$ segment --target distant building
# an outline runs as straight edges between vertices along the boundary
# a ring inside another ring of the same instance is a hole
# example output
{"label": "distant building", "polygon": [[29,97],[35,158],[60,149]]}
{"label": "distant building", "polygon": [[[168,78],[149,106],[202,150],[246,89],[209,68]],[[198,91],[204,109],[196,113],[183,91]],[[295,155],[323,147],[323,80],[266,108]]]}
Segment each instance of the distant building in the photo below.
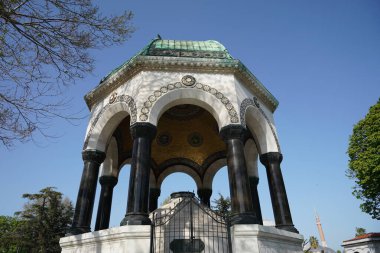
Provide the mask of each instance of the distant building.
{"label": "distant building", "polygon": [[368,234],[361,235],[356,237],[352,239],[343,241],[342,247],[344,248],[344,252],[347,253],[380,253],[380,233],[366,233]]}

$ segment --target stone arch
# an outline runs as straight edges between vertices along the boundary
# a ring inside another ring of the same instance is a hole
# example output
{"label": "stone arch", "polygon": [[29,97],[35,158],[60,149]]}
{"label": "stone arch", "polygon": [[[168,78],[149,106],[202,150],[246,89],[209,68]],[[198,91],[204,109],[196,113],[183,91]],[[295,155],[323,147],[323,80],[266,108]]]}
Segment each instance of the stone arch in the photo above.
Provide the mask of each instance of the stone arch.
{"label": "stone arch", "polygon": [[147,121],[155,125],[157,125],[158,120],[165,111],[171,107],[181,104],[192,104],[200,106],[212,114],[216,120],[220,129],[224,126],[232,123],[233,124],[239,123],[239,120],[237,112],[233,105],[227,97],[216,89],[200,83],[194,83],[194,85],[190,87],[178,81],[177,83],[165,85],[151,94],[143,104],[139,118],[140,121]]}
{"label": "stone arch", "polygon": [[177,172],[181,172],[186,174],[190,176],[195,182],[198,189],[202,187],[202,182],[201,178],[197,172],[192,168],[188,166],[184,165],[174,165],[166,168],[160,173],[157,179],[157,188],[159,188],[160,189],[162,184],[165,179],[166,178],[170,175]]}
{"label": "stone arch", "polygon": [[212,187],[213,181],[215,176],[219,170],[227,165],[227,159],[225,158],[220,158],[212,163],[205,171],[203,178],[203,187],[205,188],[212,189]]}
{"label": "stone arch", "polygon": [[118,178],[119,171],[118,160],[118,153],[117,142],[115,137],[112,137],[108,145],[105,159],[101,166],[101,171],[100,175],[103,176],[112,176],[116,178]]}
{"label": "stone arch", "polygon": [[244,146],[244,150],[245,158],[248,174],[249,177],[255,177],[259,178],[258,167],[258,158],[259,154],[256,143],[255,143],[254,139],[251,138],[247,140]]}
{"label": "stone arch", "polygon": [[252,99],[244,99],[241,104],[240,109],[240,116],[243,126],[247,127],[250,131],[257,145],[258,150],[260,154],[264,154],[270,152],[281,152],[279,143],[276,132],[271,122],[268,117],[262,109],[256,97]]}
{"label": "stone arch", "polygon": [[131,118],[130,123],[131,125],[136,122],[137,117],[136,116],[137,112],[135,103],[132,97],[127,95],[123,95],[117,96],[117,93],[115,93],[110,96],[109,103],[102,108],[99,113],[96,114],[91,121],[88,132],[85,139],[83,150],[90,149],[101,151],[105,151],[108,143],[114,131],[119,124],[123,119],[129,115]]}

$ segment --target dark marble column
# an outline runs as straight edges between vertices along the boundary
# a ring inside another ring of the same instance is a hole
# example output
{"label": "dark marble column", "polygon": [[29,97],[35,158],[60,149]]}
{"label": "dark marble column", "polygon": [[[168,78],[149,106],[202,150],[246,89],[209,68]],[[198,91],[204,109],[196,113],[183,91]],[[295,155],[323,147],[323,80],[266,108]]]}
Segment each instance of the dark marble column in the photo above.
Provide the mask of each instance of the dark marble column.
{"label": "dark marble column", "polygon": [[131,167],[128,196],[127,211],[125,218],[122,220],[121,225],[147,225],[151,224],[148,214],[149,188],[149,182],[151,162],[151,143],[156,133],[156,127],[149,123],[137,123],[130,127],[133,140],[133,145]]}
{"label": "dark marble column", "polygon": [[281,153],[275,152],[271,152],[260,155],[260,161],[266,168],[268,181],[272,203],[276,226],[277,228],[285,230],[292,232],[298,233],[298,230],[294,227],[289,206],[286,192],[281,170],[280,165],[283,157]]}
{"label": "dark marble column", "polygon": [[206,206],[210,207],[210,199],[212,194],[212,190],[207,188],[201,188],[197,190],[197,193],[200,200],[202,204],[206,205]]}
{"label": "dark marble column", "polygon": [[221,129],[220,135],[225,142],[227,147],[227,161],[229,181],[230,185],[231,207],[232,211],[231,224],[257,224],[258,222],[256,215],[253,208],[252,200],[247,170],[244,153],[244,146],[243,141],[246,135],[246,129],[240,125],[229,125]]}
{"label": "dark marble column", "polygon": [[104,160],[106,156],[104,152],[99,151],[95,150],[86,150],[82,152],[82,157],[84,161],[84,166],[80,185],[77,199],[73,221],[69,234],[73,234],[72,235],[85,233],[91,231],[90,227],[95,196],[98,176],[99,172],[99,167]]}
{"label": "dark marble column", "polygon": [[150,188],[149,193],[149,212],[152,212],[158,208],[158,199],[160,195],[161,191],[160,189],[156,188]]}
{"label": "dark marble column", "polygon": [[101,176],[99,180],[99,181],[101,185],[101,193],[100,193],[98,209],[95,227],[95,231],[109,228],[109,224],[111,212],[112,200],[114,186],[117,184],[118,180],[116,177],[112,176]]}
{"label": "dark marble column", "polygon": [[255,211],[257,217],[258,223],[259,224],[263,225],[262,215],[261,210],[259,197],[257,187],[259,182],[259,178],[254,176],[249,177],[249,178],[251,193],[253,207]]}

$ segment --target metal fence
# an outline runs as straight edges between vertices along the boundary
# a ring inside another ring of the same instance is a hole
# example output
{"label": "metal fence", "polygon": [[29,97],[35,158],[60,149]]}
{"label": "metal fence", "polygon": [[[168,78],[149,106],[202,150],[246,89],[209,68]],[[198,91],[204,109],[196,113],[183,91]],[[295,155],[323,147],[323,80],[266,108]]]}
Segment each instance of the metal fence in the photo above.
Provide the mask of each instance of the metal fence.
{"label": "metal fence", "polygon": [[158,209],[152,213],[152,244],[151,253],[186,253],[190,252],[215,253],[231,253],[231,242],[228,219],[219,215],[200,203],[198,199],[194,197],[183,197],[173,209]]}

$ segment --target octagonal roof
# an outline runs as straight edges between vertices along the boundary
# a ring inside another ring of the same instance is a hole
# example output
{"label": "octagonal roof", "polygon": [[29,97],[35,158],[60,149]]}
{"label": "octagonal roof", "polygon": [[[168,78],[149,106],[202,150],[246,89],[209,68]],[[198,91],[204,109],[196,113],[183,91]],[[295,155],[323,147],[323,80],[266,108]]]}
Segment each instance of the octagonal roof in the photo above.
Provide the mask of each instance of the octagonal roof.
{"label": "octagonal roof", "polygon": [[214,72],[226,72],[235,74],[238,77],[250,88],[255,91],[256,95],[273,111],[277,108],[278,104],[277,100],[249,70],[245,65],[238,60],[233,58],[222,44],[215,40],[199,41],[173,40],[163,40],[159,35],[132,58],[128,60],[101,79],[99,85],[96,87],[85,96],[85,100],[89,108],[90,108],[102,97],[110,92],[103,92],[109,90],[121,85],[120,80],[122,76],[127,76],[131,77],[144,69],[161,69],[156,66],[161,66],[165,69],[196,70],[204,70],[208,69]]}

